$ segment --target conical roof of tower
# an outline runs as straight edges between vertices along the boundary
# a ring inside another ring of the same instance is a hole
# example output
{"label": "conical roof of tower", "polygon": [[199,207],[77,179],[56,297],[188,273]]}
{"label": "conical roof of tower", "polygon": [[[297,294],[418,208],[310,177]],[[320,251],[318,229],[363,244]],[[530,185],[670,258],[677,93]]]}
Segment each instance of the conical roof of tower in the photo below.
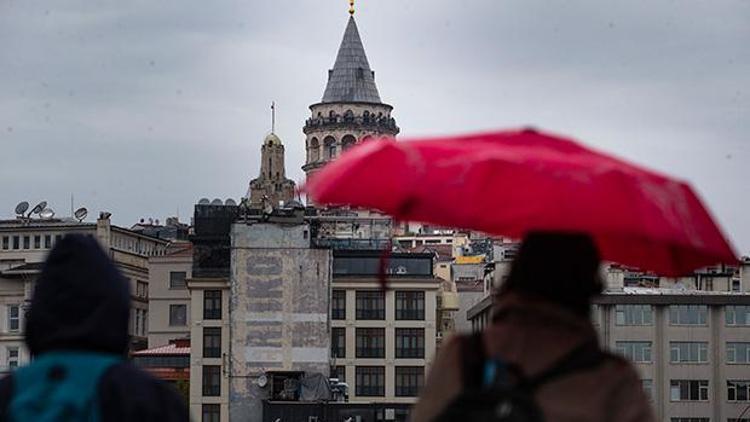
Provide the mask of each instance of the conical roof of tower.
{"label": "conical roof of tower", "polygon": [[370,68],[354,17],[350,16],[337,56],[333,69],[329,71],[329,79],[322,99],[322,103],[343,102],[355,102],[382,103],[374,79],[374,74]]}

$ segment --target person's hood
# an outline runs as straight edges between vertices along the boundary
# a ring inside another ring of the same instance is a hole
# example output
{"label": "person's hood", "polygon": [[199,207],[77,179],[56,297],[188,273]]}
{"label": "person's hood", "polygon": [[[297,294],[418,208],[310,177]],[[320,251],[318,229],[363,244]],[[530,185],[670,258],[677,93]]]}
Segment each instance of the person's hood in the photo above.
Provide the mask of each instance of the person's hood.
{"label": "person's hood", "polygon": [[51,251],[36,283],[29,313],[26,320],[26,342],[33,356],[49,351],[72,350],[101,352],[122,355],[127,353],[129,341],[128,331],[130,308],[130,288],[128,282],[120,273],[93,237],[80,235],[68,235],[61,239]]}

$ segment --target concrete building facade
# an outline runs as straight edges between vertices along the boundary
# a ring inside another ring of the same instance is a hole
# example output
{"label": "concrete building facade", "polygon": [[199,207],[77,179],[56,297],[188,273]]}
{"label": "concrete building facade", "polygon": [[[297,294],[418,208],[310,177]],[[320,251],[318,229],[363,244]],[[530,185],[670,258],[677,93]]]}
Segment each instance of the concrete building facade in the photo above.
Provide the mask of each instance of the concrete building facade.
{"label": "concrete building facade", "polygon": [[[641,375],[644,389],[652,401],[657,420],[675,422],[688,421],[735,421],[750,407],[750,289],[746,282],[750,260],[745,259],[740,267],[726,271],[700,270],[695,275],[678,280],[656,278],[651,283],[656,287],[631,287],[626,284],[641,283],[652,276],[640,275],[611,265],[606,271],[607,289],[604,294],[594,299],[592,321],[598,332],[601,344],[631,360]],[[481,330],[491,323],[493,295],[489,294],[467,312],[473,330]],[[703,280],[704,291],[688,287],[691,280]],[[705,290],[709,277],[711,289]]]}
{"label": "concrete building facade", "polygon": [[297,386],[308,376],[317,374],[327,377],[330,366],[329,355],[329,325],[328,321],[331,257],[330,249],[312,249],[309,225],[300,221],[287,224],[252,223],[238,222],[232,226],[231,274],[230,279],[228,372],[229,382],[229,413],[232,420],[261,421],[264,400],[299,400]]}
{"label": "concrete building facade", "polygon": [[432,254],[391,254],[388,264],[388,289],[384,291],[378,277],[381,251],[334,251],[331,309],[331,375],[349,384],[349,401],[354,402],[414,403],[424,381],[425,371],[434,356],[436,345],[437,315],[437,298],[441,281],[433,276]]}
{"label": "concrete building facade", "polygon": [[149,315],[148,326],[148,342],[149,348],[164,346],[175,340],[190,337],[191,298],[187,286],[187,280],[192,277],[192,266],[193,258],[192,243],[185,241],[171,242],[164,255],[150,257],[148,262],[150,278],[148,300]]}
{"label": "concrete building facade", "polygon": [[37,219],[21,218],[0,221],[0,368],[6,372],[29,361],[29,355],[23,343],[24,314],[30,303],[33,292],[34,283],[39,274],[48,253],[61,238],[72,233],[88,235],[96,238],[121,272],[130,282],[132,298],[130,333],[132,350],[144,349],[147,343],[149,276],[148,261],[150,257],[163,255],[166,251],[168,242],[112,225],[108,213],[102,213],[95,223],[82,222],[64,219]]}

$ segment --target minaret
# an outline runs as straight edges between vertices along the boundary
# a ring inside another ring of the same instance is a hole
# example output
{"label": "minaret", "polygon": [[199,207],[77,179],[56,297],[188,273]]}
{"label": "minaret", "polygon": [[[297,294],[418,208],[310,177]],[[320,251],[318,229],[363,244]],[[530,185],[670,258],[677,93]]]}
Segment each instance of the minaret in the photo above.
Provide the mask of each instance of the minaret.
{"label": "minaret", "polygon": [[352,146],[370,138],[376,139],[385,136],[393,137],[400,132],[391,113],[393,107],[382,102],[374,79],[374,72],[370,68],[354,17],[353,1],[350,1],[349,18],[338,52],[333,69],[329,70],[327,84],[321,101],[310,106],[312,116],[306,121],[303,131],[306,135],[307,162],[302,168],[308,177],[325,164],[333,159]]}
{"label": "minaret", "polygon": [[270,134],[266,136],[261,149],[261,164],[259,177],[250,181],[247,197],[249,198],[251,206],[259,208],[264,207],[264,200],[273,207],[277,207],[281,201],[286,202],[294,199],[295,189],[295,181],[286,178],[285,173],[284,147],[281,140],[273,131],[275,128],[275,104],[272,104],[272,130]]}

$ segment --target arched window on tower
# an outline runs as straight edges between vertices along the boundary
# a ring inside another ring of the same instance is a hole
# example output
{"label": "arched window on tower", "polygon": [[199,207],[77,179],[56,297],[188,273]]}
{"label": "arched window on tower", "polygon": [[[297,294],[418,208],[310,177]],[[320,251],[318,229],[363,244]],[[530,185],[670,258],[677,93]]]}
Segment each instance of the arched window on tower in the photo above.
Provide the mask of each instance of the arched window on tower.
{"label": "arched window on tower", "polygon": [[365,123],[369,123],[370,121],[370,112],[366,110],[363,113],[363,122]]}
{"label": "arched window on tower", "polygon": [[356,139],[354,136],[350,135],[345,135],[342,139],[341,143],[342,145],[342,152],[345,152],[356,144]]}
{"label": "arched window on tower", "polygon": [[268,159],[268,169],[269,175],[268,173],[269,178],[272,177],[272,159],[270,156]]}
{"label": "arched window on tower", "polygon": [[335,158],[336,154],[336,139],[331,136],[327,136],[324,140],[325,154],[325,158],[328,160]]}
{"label": "arched window on tower", "polygon": [[352,111],[353,110],[347,110],[344,114],[344,121],[347,122],[353,122],[354,120],[354,115]]}
{"label": "arched window on tower", "polygon": [[309,157],[308,161],[311,162],[315,162],[319,161],[320,157],[319,143],[317,138],[313,137],[310,141],[308,149],[308,157]]}

